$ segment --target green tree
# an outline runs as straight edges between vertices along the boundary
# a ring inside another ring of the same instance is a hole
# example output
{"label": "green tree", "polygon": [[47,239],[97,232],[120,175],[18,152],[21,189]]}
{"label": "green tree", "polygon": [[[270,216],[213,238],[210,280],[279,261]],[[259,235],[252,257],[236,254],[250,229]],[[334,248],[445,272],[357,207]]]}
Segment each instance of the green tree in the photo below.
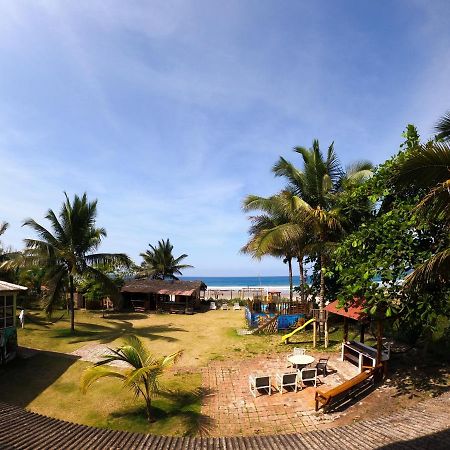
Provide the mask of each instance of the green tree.
{"label": "green tree", "polygon": [[[81,381],[81,388],[84,394],[92,384],[99,379],[108,377],[122,379],[124,388],[130,388],[134,393],[136,397],[142,396],[145,400],[147,417],[149,422],[153,421],[152,411],[151,409],[152,397],[161,393],[162,389],[160,383],[160,378],[167,369],[169,367],[176,362],[181,355],[181,351],[176,352],[164,357],[157,357],[151,354],[145,347],[140,339],[135,336],[124,337],[125,344],[117,349],[109,349],[111,354],[105,355],[104,359],[84,371]],[[126,362],[127,368],[120,368],[105,365],[115,362]]]}
{"label": "green tree", "polygon": [[[302,166],[301,170],[281,156],[273,168],[274,175],[285,178],[288,182],[288,190],[293,193],[293,201],[295,205],[297,221],[309,229],[312,238],[307,247],[310,257],[317,258],[319,262],[320,283],[319,296],[319,308],[324,309],[325,293],[325,278],[327,262],[329,258],[330,252],[343,233],[355,227],[361,220],[361,213],[356,214],[353,206],[346,205],[347,209],[343,208],[343,194],[352,189],[372,176],[372,163],[365,161],[355,163],[346,170],[342,168],[332,143],[328,148],[326,156],[321,151],[318,140],[314,140],[311,150],[298,146],[293,150],[302,157]],[[368,202],[363,202],[367,210]]]}
{"label": "green tree", "polygon": [[187,253],[175,258],[173,255],[173,246],[168,238],[167,240],[161,239],[156,246],[149,244],[150,250],[140,254],[143,260],[137,274],[142,277],[150,277],[154,279],[169,279],[178,280],[177,275],[182,275],[182,270],[194,267],[187,264],[181,264],[181,261],[188,257]]}
{"label": "green tree", "polygon": [[440,119],[439,120],[436,126],[437,136],[435,137],[439,140],[446,141],[450,141],[450,111],[446,111],[448,112]]}
{"label": "green tree", "polygon": [[[450,144],[431,141],[423,145],[417,145],[402,159],[393,177],[395,186],[408,186],[412,184],[418,188],[424,191],[414,209],[418,223],[441,222],[450,236]],[[443,240],[448,244],[434,253],[425,261],[421,264],[408,276],[407,283],[448,282],[450,278],[450,248],[448,239]],[[432,246],[436,249],[443,241]]]}
{"label": "green tree", "polygon": [[252,224],[249,231],[250,238],[246,245],[240,251],[259,259],[267,255],[283,258],[283,262],[288,263],[290,291],[290,302],[293,298],[293,277],[292,262],[295,257],[299,260],[301,280],[300,285],[303,297],[305,278],[303,272],[303,258],[307,237],[301,221],[297,221],[295,207],[291,201],[291,194],[286,191],[267,198],[251,195],[244,199],[243,206],[244,211],[261,211],[262,214],[250,217]]}
{"label": "green tree", "polygon": [[409,174],[410,183],[399,183],[400,175],[404,176],[405,164],[419,152],[419,136],[414,126],[409,125],[403,135],[405,139],[398,154],[378,167],[373,178],[352,193],[350,197],[355,202],[369,198],[377,205],[370,217],[365,220],[356,231],[346,236],[334,252],[334,271],[338,274],[340,288],[339,297],[342,306],[356,298],[365,298],[369,314],[381,318],[388,318],[394,322],[395,326],[414,341],[421,335],[427,334],[435,328],[439,314],[448,314],[448,286],[431,283],[418,283],[413,286],[405,285],[404,279],[406,275],[429,260],[433,254],[439,254],[448,244],[449,235],[443,217],[438,215],[432,220],[420,220],[415,213],[417,203],[428,191],[415,181],[419,174]]}
{"label": "green tree", "polygon": [[72,203],[67,195],[58,215],[51,208],[45,216],[51,226],[51,231],[30,218],[24,221],[24,225],[34,230],[38,235],[40,239],[25,239],[26,249],[22,258],[22,264],[26,266],[35,266],[45,268],[45,278],[47,290],[45,296],[45,311],[50,314],[56,303],[64,294],[67,288],[70,296],[69,305],[71,323],[70,327],[72,332],[75,330],[74,281],[76,276],[88,275],[102,283],[107,288],[113,292],[117,289],[111,279],[94,266],[101,264],[108,264],[112,266],[128,266],[131,262],[125,254],[98,253],[91,253],[97,250],[106,234],[106,230],[95,226],[97,211],[97,201],[88,202],[86,193],[81,196],[75,195]]}

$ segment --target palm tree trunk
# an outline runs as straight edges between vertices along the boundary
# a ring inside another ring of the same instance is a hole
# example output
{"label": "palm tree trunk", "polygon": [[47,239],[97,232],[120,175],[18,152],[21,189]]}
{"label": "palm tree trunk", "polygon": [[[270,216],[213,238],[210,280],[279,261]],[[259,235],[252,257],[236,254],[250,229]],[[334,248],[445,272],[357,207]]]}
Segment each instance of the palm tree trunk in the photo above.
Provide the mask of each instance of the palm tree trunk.
{"label": "palm tree trunk", "polygon": [[298,258],[299,268],[301,296],[302,303],[306,302],[305,295],[305,285],[306,283],[304,269],[303,258],[304,257],[300,256]]}
{"label": "palm tree trunk", "polygon": [[289,311],[290,311],[292,307],[293,295],[293,278],[292,263],[292,259],[290,256],[288,259],[287,257],[289,272],[289,278],[290,288],[289,307]]}
{"label": "palm tree trunk", "polygon": [[321,316],[324,309],[325,293],[325,271],[324,273],[325,265],[325,255],[322,253],[320,257],[320,283],[319,304],[319,309]]}
{"label": "palm tree trunk", "polygon": [[70,328],[71,332],[74,332],[75,330],[74,313],[75,315],[74,300],[74,284],[73,275],[69,275],[69,284],[70,298],[69,302],[70,318]]}

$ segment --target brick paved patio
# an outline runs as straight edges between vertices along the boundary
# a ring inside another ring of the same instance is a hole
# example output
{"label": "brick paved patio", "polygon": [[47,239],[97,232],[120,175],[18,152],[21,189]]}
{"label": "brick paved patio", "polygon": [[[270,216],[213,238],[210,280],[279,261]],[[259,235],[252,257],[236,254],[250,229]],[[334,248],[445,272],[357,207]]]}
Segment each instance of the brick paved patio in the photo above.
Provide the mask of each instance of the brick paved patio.
{"label": "brick paved patio", "polygon": [[[253,359],[221,361],[214,361],[202,370],[202,380],[203,386],[210,394],[203,400],[202,413],[213,419],[214,427],[211,431],[211,435],[245,435],[302,432],[318,429],[322,425],[334,420],[333,415],[314,412],[314,399],[315,391],[314,387],[308,387],[296,392],[285,392],[281,395],[278,391],[273,392],[271,396],[264,394],[254,398],[249,390],[248,379],[249,375],[255,372],[262,372],[272,375],[272,384],[275,385],[275,373],[285,370],[287,353],[273,356],[258,357]],[[332,373],[325,378],[320,374],[319,379],[323,384],[317,384],[323,387],[333,387],[351,378],[357,374],[357,368],[347,362],[340,361],[337,354],[330,354],[329,368]],[[308,353],[315,357],[317,361],[323,354]]]}

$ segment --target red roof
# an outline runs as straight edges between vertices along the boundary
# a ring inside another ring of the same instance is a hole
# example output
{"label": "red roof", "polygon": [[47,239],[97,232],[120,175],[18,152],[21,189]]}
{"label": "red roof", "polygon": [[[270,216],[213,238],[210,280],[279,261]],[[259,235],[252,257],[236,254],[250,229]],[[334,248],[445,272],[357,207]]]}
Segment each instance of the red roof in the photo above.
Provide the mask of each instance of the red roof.
{"label": "red roof", "polygon": [[360,299],[355,299],[352,305],[345,308],[343,307],[339,309],[338,300],[333,301],[324,308],[331,313],[340,315],[351,319],[358,320],[363,320],[367,318],[367,314],[364,312],[365,304],[364,300]]}

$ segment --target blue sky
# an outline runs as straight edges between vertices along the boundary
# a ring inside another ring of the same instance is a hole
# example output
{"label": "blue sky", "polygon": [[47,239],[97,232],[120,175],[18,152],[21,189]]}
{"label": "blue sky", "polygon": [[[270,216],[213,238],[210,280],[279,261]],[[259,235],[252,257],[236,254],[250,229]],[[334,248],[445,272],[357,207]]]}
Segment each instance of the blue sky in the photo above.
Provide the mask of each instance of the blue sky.
{"label": "blue sky", "polygon": [[384,0],[376,1],[160,1],[50,1],[0,0],[0,219],[11,223],[2,241],[18,249],[31,232],[21,226],[23,219],[30,216],[41,222],[47,208],[58,209],[64,194],[84,193],[99,200],[98,224],[108,229],[102,250],[127,252],[136,262],[148,244],[169,236],[177,253],[187,253],[195,268],[185,275],[285,275],[285,265],[271,257],[258,263],[238,253],[247,238],[248,221],[240,209],[242,198],[249,193],[268,195],[282,187],[269,170],[280,154],[295,160],[294,145],[309,145],[317,137],[324,147],[332,140],[344,165],[362,157],[378,164],[396,152],[406,123],[416,123],[424,137],[430,135],[436,119],[450,108],[450,32],[448,27],[449,1]]}

